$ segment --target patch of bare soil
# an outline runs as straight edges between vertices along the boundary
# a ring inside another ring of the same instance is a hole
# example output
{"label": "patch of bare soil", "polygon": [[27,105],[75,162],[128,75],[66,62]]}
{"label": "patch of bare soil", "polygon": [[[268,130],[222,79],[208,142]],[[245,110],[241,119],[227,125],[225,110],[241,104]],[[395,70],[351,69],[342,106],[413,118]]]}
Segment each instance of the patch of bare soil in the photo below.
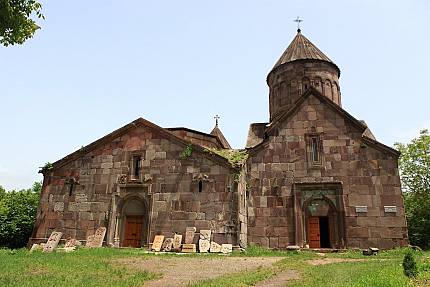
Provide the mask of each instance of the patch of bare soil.
{"label": "patch of bare soil", "polygon": [[288,270],[280,273],[269,279],[260,282],[253,286],[258,287],[280,287],[284,286],[291,280],[295,280],[300,279],[300,274],[298,271],[294,270]]}
{"label": "patch of bare soil", "polygon": [[322,265],[338,263],[351,262],[362,262],[367,260],[365,259],[360,259],[342,258],[323,258],[325,259],[320,259],[308,260],[306,261],[308,264],[316,266],[317,265]]}
{"label": "patch of bare soil", "polygon": [[190,283],[196,282],[202,280],[215,278],[223,275],[256,269],[260,267],[268,267],[283,258],[277,257],[227,257],[223,256],[217,257],[210,257],[204,258],[183,256],[185,257],[154,257],[142,259],[136,258],[131,258],[116,260],[115,262],[125,266],[139,270],[162,274],[162,278],[146,282],[146,286],[185,286]]}

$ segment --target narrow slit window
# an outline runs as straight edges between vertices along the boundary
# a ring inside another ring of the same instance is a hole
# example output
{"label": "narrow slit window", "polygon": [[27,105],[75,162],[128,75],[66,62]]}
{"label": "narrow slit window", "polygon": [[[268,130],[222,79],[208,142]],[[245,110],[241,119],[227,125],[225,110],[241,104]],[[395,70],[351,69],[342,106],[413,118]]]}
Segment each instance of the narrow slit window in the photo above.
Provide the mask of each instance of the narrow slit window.
{"label": "narrow slit window", "polygon": [[200,180],[198,183],[199,193],[202,192],[203,188],[203,182]]}
{"label": "narrow slit window", "polygon": [[313,162],[319,162],[318,145],[318,139],[316,137],[312,137],[311,140],[311,158]]}
{"label": "narrow slit window", "polygon": [[69,191],[69,196],[72,196],[74,185],[72,184],[70,184]]}
{"label": "narrow slit window", "polygon": [[318,168],[323,166],[323,160],[322,145],[321,134],[311,133],[313,134],[310,134],[306,135],[306,142],[307,158],[308,166],[311,167],[316,167]]}
{"label": "narrow slit window", "polygon": [[134,178],[138,178],[140,177],[141,169],[141,157],[139,156],[134,156],[133,159],[133,174],[132,174]]}
{"label": "narrow slit window", "polygon": [[69,196],[72,196],[73,192],[75,188],[75,185],[78,184],[76,180],[74,178],[70,178],[67,183],[69,186]]}

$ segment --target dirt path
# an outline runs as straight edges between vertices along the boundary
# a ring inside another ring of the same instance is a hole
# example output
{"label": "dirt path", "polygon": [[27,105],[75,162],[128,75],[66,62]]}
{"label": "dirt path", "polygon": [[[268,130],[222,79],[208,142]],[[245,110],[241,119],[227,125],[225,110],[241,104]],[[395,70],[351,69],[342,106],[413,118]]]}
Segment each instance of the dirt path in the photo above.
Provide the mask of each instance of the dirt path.
{"label": "dirt path", "polygon": [[[269,267],[276,262],[282,259],[281,257],[224,257],[226,256],[204,258],[198,257],[191,257],[185,256],[183,257],[154,257],[143,259],[136,258],[116,260],[115,262],[139,270],[145,270],[150,272],[163,274],[163,278],[147,282],[145,286],[149,286],[153,287],[160,286],[185,286],[190,283],[213,278],[228,274],[251,270],[261,267]],[[276,285],[267,285],[270,286],[278,286]]]}
{"label": "dirt path", "polygon": [[280,287],[285,286],[289,282],[287,281],[293,280],[300,279],[300,275],[298,271],[294,270],[289,270],[280,273],[271,278],[267,280],[262,281],[253,286],[258,287]]}
{"label": "dirt path", "polygon": [[326,258],[322,259],[317,259],[305,261],[309,264],[312,265],[322,265],[338,263],[349,262],[361,262],[368,261],[365,259],[360,259],[342,258]]}

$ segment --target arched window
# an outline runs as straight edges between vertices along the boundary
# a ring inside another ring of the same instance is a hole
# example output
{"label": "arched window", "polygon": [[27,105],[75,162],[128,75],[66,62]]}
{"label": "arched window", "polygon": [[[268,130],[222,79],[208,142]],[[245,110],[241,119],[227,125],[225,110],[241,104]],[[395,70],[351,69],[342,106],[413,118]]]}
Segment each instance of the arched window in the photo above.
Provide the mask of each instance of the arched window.
{"label": "arched window", "polygon": [[335,82],[333,82],[333,101],[337,103],[339,105],[341,105],[340,93],[338,84]]}
{"label": "arched window", "polygon": [[332,85],[330,81],[328,80],[325,81],[324,93],[326,97],[332,100],[334,100],[333,97],[332,89]]}
{"label": "arched window", "polygon": [[203,184],[202,180],[199,180],[198,185],[199,192],[200,194],[203,190]]}
{"label": "arched window", "polygon": [[314,80],[313,84],[316,89],[317,89],[321,94],[323,89],[322,84],[323,86],[322,79],[320,77],[316,77]]}
{"label": "arched window", "polygon": [[310,86],[310,82],[309,78],[306,77],[302,79],[302,95]]}

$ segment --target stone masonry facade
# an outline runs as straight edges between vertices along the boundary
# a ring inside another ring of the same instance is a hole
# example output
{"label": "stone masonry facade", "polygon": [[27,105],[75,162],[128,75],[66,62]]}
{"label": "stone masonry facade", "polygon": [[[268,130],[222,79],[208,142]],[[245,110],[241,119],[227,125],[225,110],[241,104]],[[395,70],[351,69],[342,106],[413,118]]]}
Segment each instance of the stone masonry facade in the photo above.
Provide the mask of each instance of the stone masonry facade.
{"label": "stone masonry facade", "polygon": [[[214,130],[209,134],[185,128],[163,128],[141,118],[88,145],[41,170],[44,177],[41,199],[33,232],[29,244],[45,241],[55,231],[63,233],[63,237],[84,241],[100,227],[107,229],[104,245],[116,247],[132,247],[151,246],[157,234],[172,238],[174,234],[185,234],[187,227],[211,231],[213,242],[245,247],[250,244],[279,249],[294,245],[304,248],[361,248],[376,247],[386,249],[408,245],[407,227],[397,163],[399,155],[397,151],[377,141],[365,122],[356,119],[342,108],[339,83],[340,69],[298,30],[297,35],[270,72],[267,78],[269,89],[269,123],[251,123],[245,149],[238,151],[231,148],[218,126],[218,118]],[[198,232],[193,241],[198,240]]]}
{"label": "stone masonry facade", "polygon": [[[190,145],[166,132],[142,119],[139,119],[121,130],[95,144],[94,150],[90,145],[55,164],[52,170],[44,172],[44,181],[33,241],[44,240],[55,230],[62,230],[64,239],[70,237],[84,240],[100,226],[108,227],[107,244],[114,243],[115,236],[120,233],[122,214],[118,212],[127,200],[136,199],[143,203],[142,215],[146,218],[145,228],[142,232],[142,246],[149,244],[156,234],[172,236],[172,233],[184,233],[187,226],[195,226],[199,229],[211,229],[217,241],[221,243],[235,243],[237,231],[237,189],[233,176],[238,172],[223,159]],[[130,176],[132,157],[140,157],[142,164],[142,172],[137,179]],[[190,147],[197,148],[188,156],[184,156],[183,151]]]}

